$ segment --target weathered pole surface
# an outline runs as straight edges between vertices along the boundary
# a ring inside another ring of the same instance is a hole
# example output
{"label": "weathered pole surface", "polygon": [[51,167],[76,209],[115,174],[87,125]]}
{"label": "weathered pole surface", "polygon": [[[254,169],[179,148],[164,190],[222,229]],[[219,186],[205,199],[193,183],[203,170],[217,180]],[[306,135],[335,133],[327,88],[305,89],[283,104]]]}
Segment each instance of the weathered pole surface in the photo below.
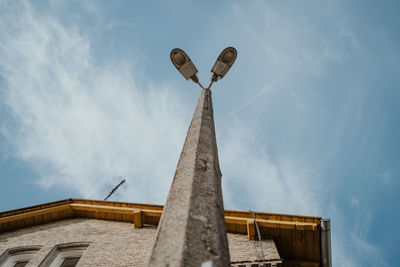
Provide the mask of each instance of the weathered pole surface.
{"label": "weathered pole surface", "polygon": [[221,175],[218,158],[211,94],[210,89],[202,89],[200,97],[189,128],[163,212],[158,228],[156,238],[148,266],[188,267],[192,266],[199,267],[204,261],[213,260],[216,266],[230,266],[230,260],[226,230],[221,184]]}

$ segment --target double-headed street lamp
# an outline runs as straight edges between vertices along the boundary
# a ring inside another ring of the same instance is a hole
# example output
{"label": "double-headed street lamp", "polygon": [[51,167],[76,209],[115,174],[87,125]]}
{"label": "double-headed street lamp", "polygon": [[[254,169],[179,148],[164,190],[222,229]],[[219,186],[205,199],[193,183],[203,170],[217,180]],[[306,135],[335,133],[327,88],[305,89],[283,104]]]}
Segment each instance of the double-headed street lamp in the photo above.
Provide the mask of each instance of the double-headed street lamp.
{"label": "double-headed street lamp", "polygon": [[172,63],[185,78],[198,84],[202,89],[185,140],[159,224],[157,234],[148,266],[200,266],[204,267],[225,266],[230,266],[230,261],[221,186],[221,173],[219,165],[211,92],[210,88],[212,84],[225,76],[236,59],[237,53],[235,48],[229,47],[222,51],[211,70],[212,74],[211,81],[208,87],[204,88],[200,83],[197,75],[198,71],[186,53],[180,49],[173,49],[170,55]]}
{"label": "double-headed street lamp", "polygon": [[[171,50],[170,56],[171,60],[174,65],[178,70],[187,80],[191,80],[199,85],[203,89],[205,89],[201,84],[197,76],[197,69],[186,53],[182,50],[178,48]],[[232,47],[227,47],[221,52],[213,66],[211,70],[213,74],[209,85],[207,89],[210,89],[213,83],[224,77],[231,67],[236,59],[237,55],[236,49]]]}

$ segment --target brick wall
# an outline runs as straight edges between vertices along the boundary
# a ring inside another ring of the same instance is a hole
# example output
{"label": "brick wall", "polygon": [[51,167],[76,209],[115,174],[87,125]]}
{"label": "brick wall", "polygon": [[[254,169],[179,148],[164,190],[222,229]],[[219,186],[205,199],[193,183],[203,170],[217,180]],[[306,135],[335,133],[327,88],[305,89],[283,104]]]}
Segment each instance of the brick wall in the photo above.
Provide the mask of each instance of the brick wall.
{"label": "brick wall", "polygon": [[[0,234],[0,255],[9,248],[31,245],[41,245],[42,247],[35,255],[33,259],[28,263],[27,267],[38,266],[56,244],[60,244],[74,242],[90,242],[89,246],[78,263],[78,267],[95,266],[145,266],[149,257],[156,231],[156,227],[152,226],[146,226],[142,228],[135,228],[131,223],[89,219],[70,219],[31,227],[11,232]],[[228,234],[229,248],[232,262],[248,262],[260,260],[263,255],[265,259],[275,260],[280,258],[273,241],[269,240],[260,242],[254,241],[248,241],[246,235],[238,234]]]}

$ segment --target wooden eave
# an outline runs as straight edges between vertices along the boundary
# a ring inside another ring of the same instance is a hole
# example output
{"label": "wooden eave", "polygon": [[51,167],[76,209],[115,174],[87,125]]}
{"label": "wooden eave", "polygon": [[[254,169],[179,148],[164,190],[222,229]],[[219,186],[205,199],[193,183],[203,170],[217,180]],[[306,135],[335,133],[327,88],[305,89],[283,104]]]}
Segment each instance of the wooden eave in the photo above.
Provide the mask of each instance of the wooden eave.
{"label": "wooden eave", "polygon": [[[254,212],[256,218],[254,221],[253,212],[247,211],[243,211],[225,210],[225,219],[228,232],[233,233],[247,234],[249,240],[255,239],[256,233],[256,222],[262,235],[273,238],[280,254],[283,259],[289,262],[303,262],[306,264],[297,266],[320,266],[321,259],[320,238],[320,231],[321,217],[292,215],[272,213]],[[71,199],[62,200],[24,208],[7,211],[0,213],[0,233],[20,229],[27,227],[65,219],[76,218],[88,218],[109,220],[126,222],[130,222],[134,224],[135,228],[139,228],[146,224],[151,225],[157,225],[160,219],[163,209],[162,205],[141,204],[135,203],[71,198]]]}

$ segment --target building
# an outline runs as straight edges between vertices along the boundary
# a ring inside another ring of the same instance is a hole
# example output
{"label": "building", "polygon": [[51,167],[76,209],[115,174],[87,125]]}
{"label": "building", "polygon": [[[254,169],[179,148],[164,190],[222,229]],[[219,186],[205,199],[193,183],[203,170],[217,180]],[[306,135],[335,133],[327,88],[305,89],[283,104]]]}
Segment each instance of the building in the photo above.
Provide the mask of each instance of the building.
{"label": "building", "polygon": [[[61,265],[60,259],[79,260],[77,266],[146,266],[156,234],[156,227],[162,214],[163,206],[146,204],[79,199],[68,199],[0,213],[0,266],[71,266],[75,265]],[[225,210],[225,219],[228,232],[229,249],[232,266],[327,266],[322,264],[323,256],[323,237],[327,233],[321,228],[324,222],[318,217],[277,214],[257,212]],[[261,236],[261,241],[258,242],[257,225]],[[52,261],[59,264],[51,265]],[[27,265],[22,264],[28,261]]]}

